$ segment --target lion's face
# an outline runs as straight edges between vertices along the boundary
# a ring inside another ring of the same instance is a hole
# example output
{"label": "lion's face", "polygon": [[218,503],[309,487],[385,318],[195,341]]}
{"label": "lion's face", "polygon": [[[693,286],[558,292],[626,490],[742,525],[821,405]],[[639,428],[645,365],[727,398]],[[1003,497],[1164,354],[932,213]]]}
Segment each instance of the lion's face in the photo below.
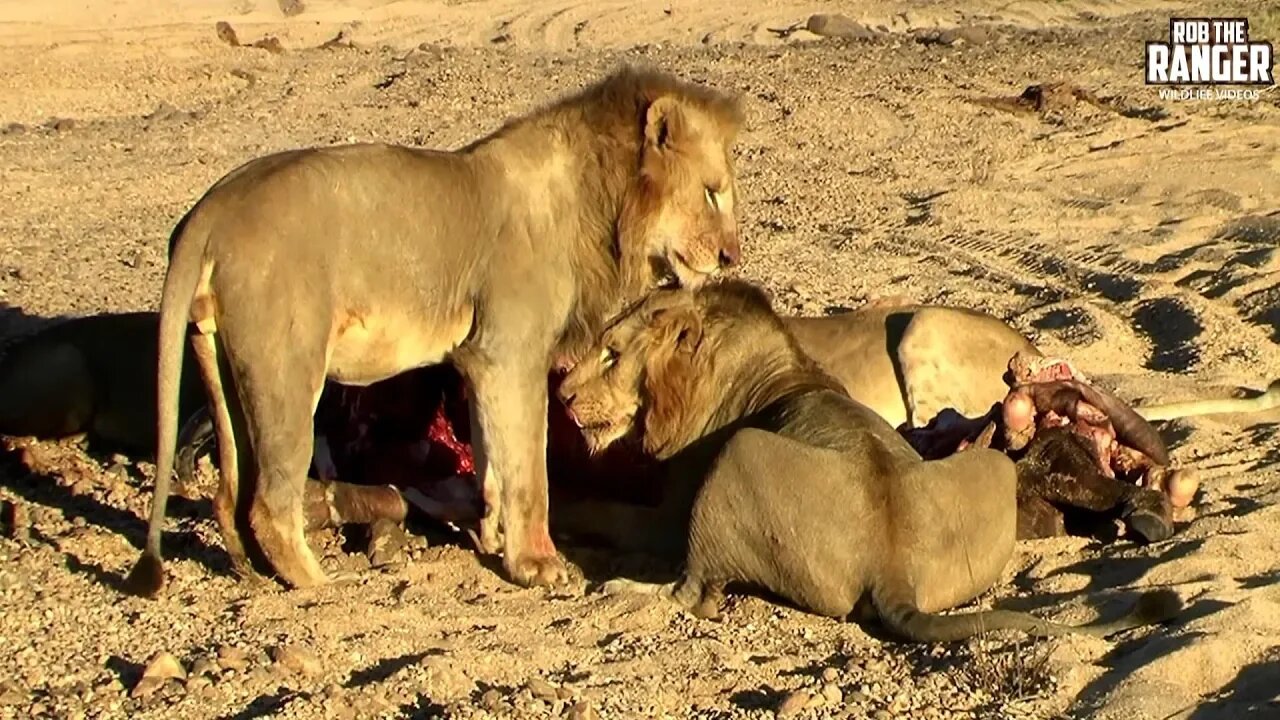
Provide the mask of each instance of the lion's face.
{"label": "lion's face", "polygon": [[565,377],[559,389],[559,395],[573,419],[583,432],[591,452],[598,453],[635,430],[641,414],[648,406],[650,374],[661,373],[681,339],[670,332],[671,324],[662,322],[663,316],[681,309],[687,311],[692,304],[689,294],[679,290],[658,290],[613,322],[600,336],[588,354]]}
{"label": "lion's face", "polygon": [[624,225],[631,220],[632,241],[641,245],[656,284],[668,284],[673,278],[686,288],[698,288],[705,279],[737,263],[741,253],[736,214],[736,181],[730,151],[737,128],[729,127],[703,111],[666,96],[653,101],[646,114],[640,178],[624,212]]}

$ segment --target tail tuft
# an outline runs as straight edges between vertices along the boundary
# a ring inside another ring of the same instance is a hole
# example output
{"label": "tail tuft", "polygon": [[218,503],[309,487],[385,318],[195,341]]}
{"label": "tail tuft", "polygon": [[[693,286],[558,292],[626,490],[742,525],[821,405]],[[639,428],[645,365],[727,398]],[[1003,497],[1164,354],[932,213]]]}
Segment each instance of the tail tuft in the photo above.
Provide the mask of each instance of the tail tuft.
{"label": "tail tuft", "polygon": [[165,575],[161,560],[157,555],[144,551],[131,571],[124,581],[123,588],[126,593],[139,597],[155,598],[163,588],[165,583]]}

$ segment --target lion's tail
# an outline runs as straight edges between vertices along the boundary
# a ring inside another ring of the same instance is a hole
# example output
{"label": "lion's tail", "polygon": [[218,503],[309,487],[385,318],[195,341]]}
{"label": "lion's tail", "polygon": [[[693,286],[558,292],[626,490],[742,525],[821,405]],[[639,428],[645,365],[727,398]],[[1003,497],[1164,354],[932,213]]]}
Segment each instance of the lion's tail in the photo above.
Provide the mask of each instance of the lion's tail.
{"label": "lion's tail", "polygon": [[1172,403],[1133,408],[1135,412],[1144,419],[1151,422],[1223,413],[1248,413],[1263,412],[1280,406],[1280,379],[1274,379],[1261,395],[1248,398],[1216,398]]}
{"label": "lion's tail", "polygon": [[1019,630],[1036,637],[1048,637],[1074,633],[1105,637],[1128,629],[1168,621],[1181,610],[1182,604],[1176,593],[1166,588],[1143,592],[1125,615],[1112,621],[1096,621],[1079,625],[1068,625],[1044,620],[1027,613],[1004,610],[994,610],[948,615],[922,612],[908,602],[876,600],[875,605],[882,623],[891,631],[909,640],[917,642],[946,642],[966,639],[985,632],[1006,629]]}
{"label": "lion's tail", "polygon": [[170,241],[170,260],[162,293],[159,328],[157,375],[157,441],[155,486],[145,547],[141,556],[125,581],[124,588],[129,594],[152,598],[159,593],[165,582],[161,551],[161,537],[172,480],[179,410],[179,390],[187,328],[192,300],[200,279],[202,262],[209,234],[195,216],[198,204],[176,226]]}

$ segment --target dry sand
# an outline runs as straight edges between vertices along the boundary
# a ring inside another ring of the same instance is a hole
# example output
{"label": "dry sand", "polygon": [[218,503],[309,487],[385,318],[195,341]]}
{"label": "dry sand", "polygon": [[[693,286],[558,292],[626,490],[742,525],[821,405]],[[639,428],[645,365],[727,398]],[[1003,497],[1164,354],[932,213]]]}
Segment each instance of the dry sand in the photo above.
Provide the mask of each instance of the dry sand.
{"label": "dry sand", "polygon": [[[520,0],[309,0],[290,18],[269,0],[0,0],[0,335],[32,328],[37,317],[156,307],[169,229],[216,178],[248,158],[287,147],[368,139],[452,148],[630,58],[746,94],[750,120],[739,149],[747,276],[765,282],[783,310],[819,312],[890,293],[981,308],[998,314],[1134,402],[1181,400],[1280,377],[1280,90],[1252,102],[1165,102],[1141,82],[1142,43],[1165,34],[1168,14],[1205,14],[1191,3],[1142,0],[891,2]],[[87,454],[71,444],[34,443],[27,456],[40,472],[28,477],[13,454],[5,461],[0,493],[30,516],[27,540],[0,539],[0,717],[770,717],[791,691],[816,693],[802,717],[1280,718],[1280,412],[1171,422],[1163,427],[1176,459],[1204,471],[1200,515],[1169,541],[1146,547],[1073,538],[1022,544],[1005,580],[980,604],[1024,608],[1067,622],[1113,612],[1143,587],[1173,587],[1190,606],[1179,622],[1106,641],[1078,638],[1031,644],[1001,637],[946,648],[907,647],[754,597],[733,597],[722,623],[694,621],[657,602],[513,588],[454,537],[424,539],[406,567],[367,572],[360,584],[294,593],[232,582],[209,514],[208,485],[171,504],[169,596],[156,602],[123,597],[116,588],[142,543],[151,464]],[[877,41],[851,42],[784,30],[814,12],[842,12],[887,34]],[[155,652],[170,651],[194,676],[135,700],[128,693]],[[1042,111],[1017,112],[981,101],[1063,81],[1099,97],[1096,104],[1059,92]],[[1268,0],[1216,8],[1250,17],[1254,37],[1280,43],[1280,11]],[[228,21],[246,45],[274,34],[286,53],[226,45],[215,35],[214,22]],[[924,41],[951,27],[997,26],[951,46]],[[364,560],[330,537],[326,564],[358,567]]]}

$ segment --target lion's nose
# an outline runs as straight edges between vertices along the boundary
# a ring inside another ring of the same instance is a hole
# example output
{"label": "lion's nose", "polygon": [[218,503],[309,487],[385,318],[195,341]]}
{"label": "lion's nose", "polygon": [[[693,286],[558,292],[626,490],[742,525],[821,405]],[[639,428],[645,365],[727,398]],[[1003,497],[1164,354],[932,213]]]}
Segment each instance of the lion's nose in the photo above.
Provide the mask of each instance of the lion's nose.
{"label": "lion's nose", "polygon": [[719,251],[718,259],[719,264],[722,269],[730,267],[736,264],[740,258],[740,248],[735,245],[731,247],[722,247]]}

